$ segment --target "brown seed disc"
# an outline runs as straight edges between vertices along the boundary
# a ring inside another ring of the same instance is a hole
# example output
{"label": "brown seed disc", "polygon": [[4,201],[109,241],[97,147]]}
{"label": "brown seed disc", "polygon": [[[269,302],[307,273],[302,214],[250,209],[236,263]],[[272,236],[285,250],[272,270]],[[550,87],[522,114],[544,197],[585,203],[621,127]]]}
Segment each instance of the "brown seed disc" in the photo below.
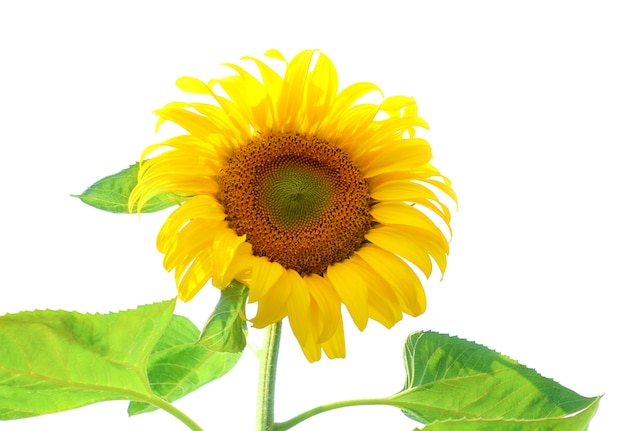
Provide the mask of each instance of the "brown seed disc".
{"label": "brown seed disc", "polygon": [[369,213],[370,202],[367,181],[345,152],[333,145],[316,137],[294,133],[277,133],[257,136],[239,148],[220,173],[220,190],[218,198],[223,205],[231,228],[239,235],[245,235],[256,256],[263,256],[303,275],[315,273],[322,275],[327,267],[348,257],[363,244],[365,234],[370,228],[372,219]]}

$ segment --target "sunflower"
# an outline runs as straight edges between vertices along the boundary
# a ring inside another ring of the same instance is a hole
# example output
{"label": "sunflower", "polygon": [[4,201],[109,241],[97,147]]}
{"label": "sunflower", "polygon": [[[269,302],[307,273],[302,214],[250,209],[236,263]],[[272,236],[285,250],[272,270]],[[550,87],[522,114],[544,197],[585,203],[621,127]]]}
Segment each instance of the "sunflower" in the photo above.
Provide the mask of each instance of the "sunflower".
{"label": "sunflower", "polygon": [[[227,64],[236,74],[206,82],[188,76],[176,81],[183,91],[209,96],[211,103],[171,103],[156,112],[160,124],[166,121],[178,123],[187,133],[148,147],[142,155],[138,183],[130,196],[129,207],[136,205],[138,212],[149,198],[165,192],[176,192],[190,197],[168,217],[157,237],[157,247],[164,255],[164,268],[174,271],[180,299],[188,302],[209,280],[220,290],[237,280],[249,288],[249,303],[257,303],[256,316],[250,320],[254,327],[265,327],[286,317],[309,362],[320,360],[322,349],[329,358],[346,356],[341,307],[342,303],[359,330],[364,330],[370,318],[390,328],[406,314],[417,316],[425,311],[425,296],[420,279],[406,261],[410,262],[429,278],[434,261],[443,275],[448,252],[450,211],[440,198],[446,195],[456,200],[449,181],[429,163],[432,157],[429,142],[415,135],[417,128],[427,128],[427,123],[418,116],[414,98],[403,96],[384,97],[373,83],[356,83],[338,92],[337,72],[329,57],[313,49],[300,52],[289,62],[275,49],[264,55],[286,67],[282,75],[259,59],[243,57],[257,65],[257,76],[236,64]],[[371,93],[380,93],[380,103],[366,103],[361,100]]]}

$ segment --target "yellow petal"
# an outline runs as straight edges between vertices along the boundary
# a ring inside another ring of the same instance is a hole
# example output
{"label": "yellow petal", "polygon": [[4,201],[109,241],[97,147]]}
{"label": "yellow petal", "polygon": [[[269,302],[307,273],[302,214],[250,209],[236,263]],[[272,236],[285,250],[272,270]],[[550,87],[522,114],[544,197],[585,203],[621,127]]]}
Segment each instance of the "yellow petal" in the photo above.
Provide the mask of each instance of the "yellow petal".
{"label": "yellow petal", "polygon": [[204,250],[211,250],[215,233],[226,227],[226,223],[213,223],[198,219],[194,219],[184,226],[180,232],[174,236],[175,240],[168,243],[167,247],[161,250],[164,254],[163,266],[169,271],[176,266],[187,266],[196,255]]}
{"label": "yellow petal", "polygon": [[370,126],[378,110],[378,105],[374,104],[359,104],[350,109],[343,114],[337,127],[327,135],[329,140],[336,140],[341,147],[351,155],[359,149],[359,139],[355,139],[354,136],[366,129]]}
{"label": "yellow petal", "polygon": [[393,253],[401,256],[408,260],[418,267],[427,277],[432,273],[432,263],[428,254],[418,247],[407,238],[406,231],[396,226],[384,225],[376,225],[365,235],[366,239],[381,248]]}
{"label": "yellow petal", "polygon": [[396,95],[384,99],[380,105],[380,110],[386,113],[392,117],[401,117],[401,114],[407,107],[416,106],[415,98],[406,96],[400,96]]}
{"label": "yellow petal", "polygon": [[253,57],[243,57],[241,58],[254,61],[260,73],[265,87],[274,105],[275,105],[278,99],[280,92],[282,86],[283,78],[265,63]]}
{"label": "yellow petal", "polygon": [[403,311],[411,315],[416,316],[424,312],[426,305],[426,299],[422,283],[414,272],[407,264],[394,254],[382,249],[372,244],[367,244],[360,248],[356,253],[364,260],[384,279],[385,279],[394,290],[401,302]]}
{"label": "yellow petal", "polygon": [[263,327],[281,320],[287,316],[287,302],[291,294],[292,285],[291,285],[286,271],[277,282],[263,297],[258,300],[257,315],[251,321],[254,327]]}
{"label": "yellow petal", "polygon": [[398,171],[409,171],[427,162],[432,158],[432,154],[430,146],[425,140],[418,138],[404,139],[399,143],[368,152],[358,164],[366,178],[378,175],[382,173]]}
{"label": "yellow petal", "polygon": [[[427,277],[430,276],[432,265],[429,258],[426,263],[427,256],[431,256],[437,264],[442,274],[445,272],[447,261],[447,254],[449,250],[448,240],[442,239],[442,235],[437,235],[429,230],[403,225],[377,225],[366,234],[366,238],[378,245],[409,260],[421,269]],[[424,256],[421,260],[418,258]],[[407,247],[410,243],[411,247]],[[372,233],[371,239],[369,236]]]}
{"label": "yellow petal", "polygon": [[184,109],[164,108],[154,111],[154,113],[163,119],[171,121],[178,124],[190,133],[198,137],[202,137],[211,133],[214,129],[212,125],[206,117]]}
{"label": "yellow petal", "polygon": [[310,326],[311,322],[310,315],[310,306],[311,300],[309,292],[301,276],[296,272],[292,270],[287,270],[286,277],[292,286],[290,295],[287,301],[287,312],[290,325],[294,334],[298,340],[301,346],[305,346],[310,336]]}
{"label": "yellow petal", "polygon": [[219,136],[221,141],[226,141],[231,143],[235,142],[239,144],[244,142],[247,133],[244,129],[243,134],[241,129],[234,124],[232,116],[231,116],[222,108],[213,104],[201,103],[191,103],[187,106],[196,110],[204,116],[206,117],[211,126],[210,133],[203,137],[203,141],[207,142],[207,137],[212,136]]}
{"label": "yellow petal", "polygon": [[244,142],[251,136],[252,130],[251,126],[245,114],[236,103],[225,97],[219,95],[212,89],[215,84],[218,83],[218,80],[211,80],[208,84],[211,88],[211,95],[224,111],[232,123],[232,130],[241,137],[239,142]]}
{"label": "yellow petal", "polygon": [[160,231],[157,238],[157,248],[162,251],[167,248],[170,242],[177,240],[176,235],[180,230],[189,220],[198,219],[214,223],[218,223],[224,220],[225,216],[222,206],[212,197],[208,195],[199,195],[188,199],[185,203],[170,214]]}
{"label": "yellow petal", "polygon": [[431,184],[431,182],[445,183],[439,185],[444,188],[446,179],[437,180],[438,172],[425,165],[414,171],[388,173],[369,178],[370,193],[373,198],[379,201],[392,201],[411,202],[427,208],[435,213],[449,224],[450,220],[450,212],[447,206],[439,200],[439,198],[432,189],[423,183]]}
{"label": "yellow petal", "polygon": [[271,262],[265,257],[259,257],[253,256],[252,261],[252,274],[249,289],[249,294],[248,298],[249,302],[256,302],[266,294],[276,283],[285,272],[283,266],[276,262]]}
{"label": "yellow petal", "polygon": [[312,274],[303,278],[312,299],[311,306],[311,311],[312,319],[315,323],[315,343],[321,343],[327,341],[335,332],[341,319],[341,314],[340,299],[336,291],[327,279],[316,274]]}
{"label": "yellow petal", "polygon": [[425,186],[414,181],[402,180],[397,180],[393,181],[381,182],[379,183],[370,181],[370,193],[371,197],[379,201],[403,201],[415,202],[421,199],[427,199],[435,201],[438,201],[437,195],[432,190]]}
{"label": "yellow petal", "polygon": [[240,75],[215,80],[224,90],[239,109],[241,113],[252,126],[256,129],[265,128],[267,124],[274,124],[274,112],[272,100],[269,95],[266,88],[252,75],[238,65],[227,63],[225,65],[237,71]]}
{"label": "yellow petal", "polygon": [[288,64],[284,77],[282,89],[277,104],[278,123],[281,127],[283,132],[297,130],[301,117],[301,109],[303,105],[305,84],[314,50],[305,50],[296,55]]}
{"label": "yellow petal", "polygon": [[180,150],[189,157],[195,156],[206,162],[211,162],[217,164],[221,161],[215,159],[220,156],[219,148],[212,146],[205,140],[192,135],[180,135],[162,142],[148,146],[143,152],[140,160],[142,161],[139,177],[141,179],[147,168],[146,163],[153,161],[160,156],[155,157],[155,159],[145,160],[152,152],[162,149],[173,149]]}
{"label": "yellow petal", "polygon": [[365,329],[369,315],[368,306],[368,281],[364,276],[359,267],[348,259],[341,262],[334,264],[327,268],[326,277],[335,289],[343,303],[344,303],[357,327],[361,331]]}
{"label": "yellow petal", "polygon": [[440,202],[433,202],[427,199],[417,199],[412,202],[420,206],[428,209],[432,211],[445,221],[451,238],[452,232],[450,227],[451,215],[450,211],[447,206],[446,206]]}
{"label": "yellow petal", "polygon": [[265,52],[264,55],[271,58],[278,59],[282,61],[286,62],[286,60],[282,53],[279,51],[275,49],[270,49]]}
{"label": "yellow petal", "polygon": [[451,181],[447,177],[441,176],[441,180],[429,179],[423,179],[422,181],[426,182],[436,187],[440,190],[447,194],[454,202],[458,202],[457,195],[451,187]]}
{"label": "yellow petal", "polygon": [[[322,120],[318,132],[322,138],[331,140],[342,133],[345,129],[349,128],[345,123],[347,114],[356,101],[368,93],[376,91],[382,94],[380,90],[375,84],[364,82],[350,85],[341,91],[337,96],[327,116]],[[371,112],[371,118],[374,118],[376,111],[376,107],[372,104],[373,109],[369,109],[368,112]]]}
{"label": "yellow petal", "polygon": [[322,347],[324,351],[328,358],[332,359],[337,358],[345,358],[346,355],[345,340],[343,322],[340,314],[339,319],[336,331],[334,333],[326,342],[322,343]]}
{"label": "yellow petal", "polygon": [[389,287],[387,284],[381,284],[380,286],[376,286],[381,290],[373,289],[370,290],[368,298],[369,310],[370,318],[379,322],[389,329],[402,319],[402,311],[394,292]]}
{"label": "yellow petal", "polygon": [[211,268],[211,262],[212,257],[211,252],[205,250],[197,255],[194,261],[187,269],[182,277],[182,279],[178,284],[178,295],[182,300],[186,302],[192,299],[195,295],[208,281],[212,277]]}
{"label": "yellow petal", "polygon": [[213,245],[213,277],[212,282],[214,286],[221,289],[227,286],[236,275],[252,267],[252,254],[251,245],[245,241],[245,236],[238,236],[235,232],[230,229],[222,229],[215,234]]}
{"label": "yellow petal", "polygon": [[349,260],[359,268],[359,272],[368,280],[368,309],[369,317],[379,322],[388,328],[390,328],[402,318],[401,306],[396,294],[391,288],[386,280],[379,275],[373,268],[357,255],[353,255]]}
{"label": "yellow petal", "polygon": [[[370,213],[375,220],[383,224],[402,224],[430,230],[435,234],[441,233],[439,229],[431,219],[425,214],[414,207],[401,202],[381,202],[370,208]],[[446,241],[442,234],[441,238]]]}
{"label": "yellow petal", "polygon": [[307,126],[309,133],[316,133],[319,125],[328,114],[336,97],[338,82],[336,70],[331,60],[323,53],[319,53],[318,58],[312,70],[306,83],[305,97],[305,101],[304,105],[306,110]]}
{"label": "yellow petal", "polygon": [[300,345],[308,361],[312,363],[321,360],[321,345],[315,342],[312,337],[308,337],[304,345]]}
{"label": "yellow petal", "polygon": [[176,80],[176,84],[181,90],[192,93],[199,94],[210,94],[210,91],[206,84],[198,79],[191,77],[185,76]]}
{"label": "yellow petal", "polygon": [[237,248],[237,254],[233,259],[231,264],[223,273],[221,281],[215,282],[215,276],[213,285],[221,289],[227,287],[235,279],[240,280],[244,280],[250,277],[252,262],[252,249],[250,244],[244,242]]}
{"label": "yellow petal", "polygon": [[177,284],[180,284],[183,276],[188,268],[196,258],[200,254],[206,251],[210,254],[211,259],[207,261],[212,266],[207,270],[214,274],[213,260],[213,242],[216,235],[223,230],[229,230],[225,222],[217,225],[210,224],[206,226],[202,220],[194,220],[183,228],[183,231],[176,236],[177,241],[170,243],[164,253],[164,266],[168,271],[175,268],[175,277]]}

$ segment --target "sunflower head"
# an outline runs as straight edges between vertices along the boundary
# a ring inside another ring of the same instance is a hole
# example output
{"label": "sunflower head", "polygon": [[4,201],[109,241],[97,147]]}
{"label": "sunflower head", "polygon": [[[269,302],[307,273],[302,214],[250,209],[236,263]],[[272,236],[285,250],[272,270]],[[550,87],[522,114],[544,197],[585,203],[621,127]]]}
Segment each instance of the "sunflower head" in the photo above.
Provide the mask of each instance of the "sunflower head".
{"label": "sunflower head", "polygon": [[171,120],[187,132],[144,150],[138,182],[130,197],[128,206],[140,208],[149,198],[168,191],[192,196],[166,220],[156,240],[167,270],[174,270],[180,299],[189,300],[210,280],[220,290],[236,280],[249,287],[249,302],[257,302],[257,314],[251,321],[255,327],[263,327],[287,317],[294,333],[310,362],[320,359],[322,349],[329,358],[346,356],[341,309],[342,303],[359,329],[363,330],[370,318],[390,328],[406,313],[415,316],[424,312],[426,301],[421,281],[407,261],[428,278],[434,261],[442,274],[445,270],[449,235],[450,211],[442,201],[442,194],[456,200],[449,181],[430,164],[431,148],[427,141],[416,136],[417,129],[428,126],[418,115],[414,98],[399,96],[384,98],[378,103],[363,103],[363,96],[380,90],[372,83],[356,83],[339,91],[335,66],[324,54],[311,50],[301,52],[288,62],[274,49],[265,55],[283,64],[284,73],[280,73],[258,58],[243,57],[256,65],[256,75],[239,66],[227,64],[236,74],[206,82],[187,77],[177,80],[178,86],[185,91],[207,95],[208,103],[172,103],[157,111],[160,123]]}

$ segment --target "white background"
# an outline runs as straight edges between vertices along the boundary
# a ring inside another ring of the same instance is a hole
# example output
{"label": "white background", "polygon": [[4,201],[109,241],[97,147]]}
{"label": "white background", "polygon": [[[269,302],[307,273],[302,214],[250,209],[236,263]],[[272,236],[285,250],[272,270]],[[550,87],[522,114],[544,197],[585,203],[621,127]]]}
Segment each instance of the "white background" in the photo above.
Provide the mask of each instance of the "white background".
{"label": "white background", "polygon": [[[429,125],[436,166],[453,180],[459,199],[448,271],[441,283],[435,275],[426,285],[430,308],[421,318],[406,318],[389,332],[373,322],[363,334],[347,325],[348,359],[307,363],[289,331],[284,334],[279,366],[276,417],[281,421],[318,404],[345,399],[391,395],[403,385],[402,348],[405,336],[414,330],[429,329],[455,334],[496,348],[586,396],[605,394],[590,431],[615,430],[624,405],[623,355],[624,220],[626,85],[624,13],[615,1],[532,2],[319,1],[278,3],[229,1],[129,2],[6,1],[0,4],[0,223],[1,234],[0,313],[46,308],[101,312],[126,308],[175,296],[173,278],[162,269],[154,238],[167,213],[138,217],[102,213],[68,196],[82,191],[91,183],[136,161],[143,147],[163,139],[153,133],[156,118],[151,112],[166,103],[188,97],[174,86],[175,79],[186,74],[207,80],[230,72],[218,64],[237,61],[243,55],[261,56],[268,48],[280,48],[289,58],[304,48],[321,48],[337,64],[342,88],[356,81],[375,81],[386,94],[414,95]],[[248,351],[232,373],[175,404],[209,430],[250,430],[254,428],[257,363]],[[0,424],[2,431],[43,429],[90,430],[186,429],[162,411],[127,419],[125,402],[108,402],[68,412]],[[311,419],[295,429],[411,430],[417,425],[389,406],[339,410]],[[176,309],[201,325],[217,299],[218,291],[207,287],[190,303]],[[250,342],[259,343],[261,331],[252,329]]]}

